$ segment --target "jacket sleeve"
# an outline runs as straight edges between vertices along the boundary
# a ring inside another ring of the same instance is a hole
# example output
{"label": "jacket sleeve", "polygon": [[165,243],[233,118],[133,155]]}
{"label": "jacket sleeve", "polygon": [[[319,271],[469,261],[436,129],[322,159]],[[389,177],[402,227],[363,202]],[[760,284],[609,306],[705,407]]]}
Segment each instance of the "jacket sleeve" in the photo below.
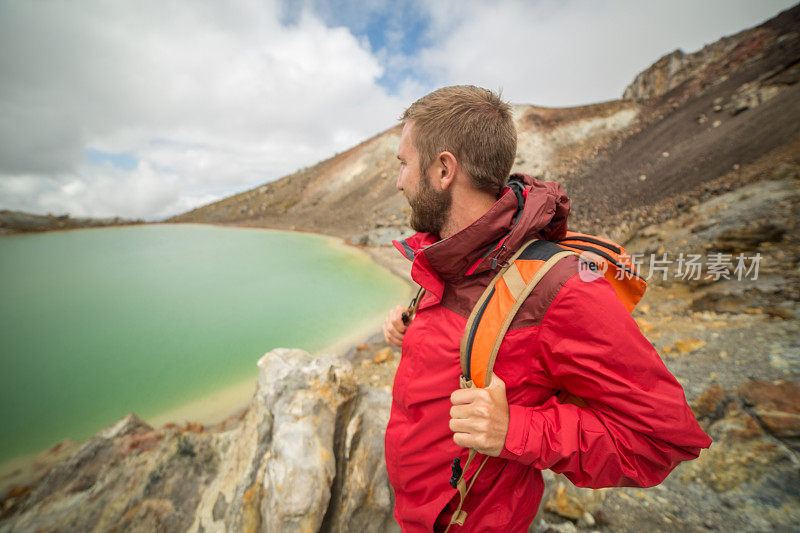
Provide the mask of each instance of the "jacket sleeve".
{"label": "jacket sleeve", "polygon": [[666,368],[656,351],[641,333],[636,323],[618,299],[609,282],[603,278],[588,282],[574,274],[559,291],[545,315],[534,344],[534,356],[539,357],[548,376],[558,388],[582,399],[584,406],[561,402],[554,396],[538,407],[510,405],[509,426],[502,457],[564,474],[577,486],[596,488],[612,486],[653,486],[663,481],[672,469],[682,461],[697,458],[701,448],[707,448],[712,441],[701,429],[686,402],[682,387]]}

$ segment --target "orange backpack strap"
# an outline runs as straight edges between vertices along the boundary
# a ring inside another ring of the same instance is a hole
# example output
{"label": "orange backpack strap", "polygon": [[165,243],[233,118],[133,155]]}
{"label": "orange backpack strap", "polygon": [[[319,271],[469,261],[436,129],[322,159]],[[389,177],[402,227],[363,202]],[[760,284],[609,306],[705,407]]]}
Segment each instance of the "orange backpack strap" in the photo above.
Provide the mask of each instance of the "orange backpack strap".
{"label": "orange backpack strap", "polygon": [[544,275],[562,258],[572,255],[579,255],[577,251],[566,250],[558,245],[548,241],[534,239],[524,244],[492,280],[476,304],[468,319],[461,345],[462,388],[469,386],[485,387],[489,385],[492,370],[502,341],[516,313]]}
{"label": "orange backpack strap", "polygon": [[[516,313],[544,275],[562,258],[579,254],[574,251],[566,250],[551,242],[535,239],[525,243],[492,280],[478,301],[469,317],[461,345],[461,358],[462,374],[460,381],[460,388],[487,387],[491,379],[492,371],[501,343]],[[468,515],[462,508],[466,497],[489,456],[484,457],[467,486],[464,474],[476,455],[476,450],[470,449],[466,464],[461,468],[459,457],[453,460],[450,484],[459,491],[459,502],[446,531],[454,524],[463,525]]]}

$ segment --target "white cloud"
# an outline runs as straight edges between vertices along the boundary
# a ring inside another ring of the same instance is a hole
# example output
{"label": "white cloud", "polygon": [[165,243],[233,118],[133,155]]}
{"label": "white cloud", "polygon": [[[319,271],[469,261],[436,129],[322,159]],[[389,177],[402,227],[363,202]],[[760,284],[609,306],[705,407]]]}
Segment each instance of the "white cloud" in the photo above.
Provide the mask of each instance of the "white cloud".
{"label": "white cloud", "polygon": [[[95,1],[76,4],[33,1],[4,3],[0,20],[0,173],[3,184],[0,207],[20,208],[19,196],[11,193],[13,181],[29,181],[37,175],[48,178],[35,199],[22,202],[34,211],[67,209],[74,214],[103,215],[119,204],[124,214],[152,218],[191,203],[181,189],[236,191],[278,177],[326,157],[392,125],[404,102],[375,85],[383,70],[377,59],[345,28],[328,28],[310,12],[303,12],[295,25],[279,25],[277,8],[268,2],[240,1],[234,7],[218,2]],[[139,169],[127,171],[87,166],[86,149],[126,154],[140,161]],[[52,181],[85,184],[85,188],[54,188]]]}
{"label": "white cloud", "polygon": [[76,216],[140,218],[144,212],[151,218],[160,219],[222,198],[226,194],[214,194],[188,186],[177,174],[154,169],[149,163],[141,162],[137,168],[127,171],[106,164],[81,167],[71,174],[53,177],[36,175],[24,175],[0,180],[0,197],[14,209],[37,213],[68,214]]}

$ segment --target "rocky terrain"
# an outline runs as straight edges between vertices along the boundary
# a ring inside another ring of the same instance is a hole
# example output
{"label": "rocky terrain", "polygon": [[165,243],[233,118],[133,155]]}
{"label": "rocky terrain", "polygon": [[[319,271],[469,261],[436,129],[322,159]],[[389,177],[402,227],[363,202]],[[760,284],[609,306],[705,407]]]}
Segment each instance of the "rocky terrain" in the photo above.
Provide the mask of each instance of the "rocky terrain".
{"label": "rocky terrain", "polygon": [[[641,261],[641,272],[649,276],[647,293],[633,314],[642,331],[683,386],[690,405],[714,444],[695,461],[680,465],[663,484],[651,489],[577,489],[561,476],[551,476],[552,491],[536,531],[688,531],[796,531],[800,518],[800,237],[800,160],[793,163],[776,161],[771,169],[760,171],[749,184],[737,188],[719,185],[703,200],[690,201],[664,222],[640,228],[625,245],[628,252]],[[740,254],[745,268],[736,271]],[[752,267],[757,256],[758,274]]]}
{"label": "rocky terrain", "polygon": [[[577,489],[562,477],[546,472],[548,491],[533,531],[797,531],[800,517],[800,157],[800,7],[795,7],[758,27],[730,36],[691,55],[673,51],[635,78],[621,100],[568,109],[514,106],[520,141],[515,170],[561,182],[572,199],[571,228],[614,238],[636,257],[650,287],[632,315],[682,385],[697,417],[715,443],[696,460],[681,465],[658,488]],[[215,425],[185,424],[154,428],[131,414],[81,445],[65,442],[39,456],[28,475],[0,479],[0,531],[124,530],[137,531],[393,531],[392,496],[383,465],[383,440],[394,373],[400,354],[375,335],[341,356],[312,357],[298,350],[275,350],[260,359],[257,391],[248,407]],[[394,190],[394,152],[400,129],[395,127],[344,153],[282,179],[174,218],[175,222],[202,222],[302,229],[334,234],[363,245],[380,261],[400,274],[408,263],[384,243],[407,231],[404,199]]]}
{"label": "rocky terrain", "polygon": [[72,217],[68,215],[37,215],[18,211],[0,210],[0,235],[5,234],[48,231],[52,230],[71,229],[138,224],[144,223],[142,220],[129,220],[118,217],[100,218],[88,218]]}
{"label": "rocky terrain", "polygon": [[[641,228],[624,244],[649,280],[649,290],[634,312],[635,320],[683,386],[699,422],[715,441],[697,460],[680,465],[664,483],[654,488],[577,489],[562,477],[545,471],[549,489],[532,532],[610,531],[795,531],[800,519],[800,230],[800,162],[783,162],[748,179],[749,184],[688,202],[666,221]],[[120,530],[129,531],[398,531],[391,515],[393,496],[383,465],[383,434],[388,417],[391,387],[400,351],[384,344],[379,333],[341,356],[313,357],[299,350],[275,350],[260,359],[257,389],[249,406],[215,425],[169,424],[157,429],[131,414],[80,446],[68,442],[38,456],[32,480],[6,488],[0,500],[0,531]],[[700,268],[692,271],[678,258],[693,258]],[[736,271],[738,254],[746,259],[747,272]],[[754,257],[759,257],[757,273],[752,266]],[[767,211],[770,217],[750,216]]]}

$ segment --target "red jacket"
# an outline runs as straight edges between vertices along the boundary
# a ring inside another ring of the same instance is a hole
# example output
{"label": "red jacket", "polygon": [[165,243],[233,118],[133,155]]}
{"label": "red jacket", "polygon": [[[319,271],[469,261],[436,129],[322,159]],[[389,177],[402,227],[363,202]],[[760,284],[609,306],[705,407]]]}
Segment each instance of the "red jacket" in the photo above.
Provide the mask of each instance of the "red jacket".
{"label": "red jacket", "polygon": [[[537,510],[543,491],[542,469],[564,474],[575,484],[582,487],[649,486],[659,484],[679,462],[697,457],[712,442],[698,425],[685,400],[683,391],[603,277],[587,283],[578,276],[577,258],[570,255],[546,274],[515,317],[499,351],[494,371],[506,384],[511,419],[502,455],[489,459],[463,505],[468,515],[463,531],[526,531]],[[525,206],[516,225],[517,200],[510,188],[479,220],[446,239],[419,233],[394,245],[412,261],[411,275],[427,292],[403,339],[402,356],[394,381],[392,406],[385,441],[387,471],[396,496],[395,517],[405,532],[438,530],[448,523],[459,498],[449,483],[452,459],[460,456],[464,465],[468,450],[454,444],[449,426],[450,394],[459,387],[460,368],[459,346],[469,312],[499,265],[529,238],[557,239],[564,235],[570,202],[558,184],[540,182],[523,175],[527,185]],[[587,407],[559,403],[555,394],[564,390],[583,399]],[[480,460],[480,455],[464,475],[468,484]]]}

